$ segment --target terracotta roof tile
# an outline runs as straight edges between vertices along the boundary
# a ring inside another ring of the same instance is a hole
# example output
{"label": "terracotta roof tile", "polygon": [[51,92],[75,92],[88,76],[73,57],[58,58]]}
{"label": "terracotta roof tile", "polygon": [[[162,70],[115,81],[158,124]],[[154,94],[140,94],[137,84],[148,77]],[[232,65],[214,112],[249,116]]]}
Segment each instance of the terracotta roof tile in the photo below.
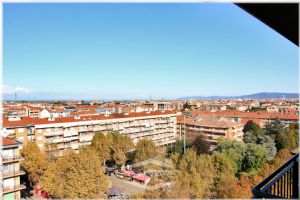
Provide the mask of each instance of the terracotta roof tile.
{"label": "terracotta roof tile", "polygon": [[0,137],[1,142],[2,140],[1,146],[7,146],[20,144],[18,142],[12,139],[1,136]]}
{"label": "terracotta roof tile", "polygon": [[122,114],[112,114],[108,116],[100,115],[96,115],[82,116],[81,115],[79,119],[75,119],[74,117],[62,117],[56,118],[52,121],[50,121],[46,118],[36,118],[24,117],[17,121],[10,121],[6,118],[3,118],[3,127],[12,127],[29,126],[33,126],[39,124],[46,124],[59,123],[76,122],[83,121],[102,120],[109,119],[122,118],[139,117],[156,115],[175,114],[177,113],[174,111],[167,111],[163,112],[159,111],[154,111],[148,113],[144,112],[136,113],[129,113],[128,115]]}

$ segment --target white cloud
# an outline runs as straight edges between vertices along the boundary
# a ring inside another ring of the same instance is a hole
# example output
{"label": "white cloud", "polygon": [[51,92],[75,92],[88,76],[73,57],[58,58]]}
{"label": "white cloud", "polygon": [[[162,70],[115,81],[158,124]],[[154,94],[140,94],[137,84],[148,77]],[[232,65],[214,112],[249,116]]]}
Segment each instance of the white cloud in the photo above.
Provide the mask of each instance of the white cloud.
{"label": "white cloud", "polygon": [[3,94],[14,94],[15,92],[18,93],[22,93],[27,94],[33,91],[32,89],[29,89],[21,87],[20,86],[14,87],[3,85],[2,84],[1,89]]}

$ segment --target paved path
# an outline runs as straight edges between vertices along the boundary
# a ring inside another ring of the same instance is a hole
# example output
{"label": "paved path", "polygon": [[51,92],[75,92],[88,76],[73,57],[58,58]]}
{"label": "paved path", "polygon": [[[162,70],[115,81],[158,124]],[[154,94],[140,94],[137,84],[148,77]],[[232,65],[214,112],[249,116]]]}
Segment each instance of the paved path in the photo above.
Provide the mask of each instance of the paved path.
{"label": "paved path", "polygon": [[109,177],[109,179],[111,182],[111,187],[117,187],[121,189],[124,193],[126,195],[128,195],[142,193],[145,191],[145,186],[136,182],[126,180],[118,178],[113,175]]}

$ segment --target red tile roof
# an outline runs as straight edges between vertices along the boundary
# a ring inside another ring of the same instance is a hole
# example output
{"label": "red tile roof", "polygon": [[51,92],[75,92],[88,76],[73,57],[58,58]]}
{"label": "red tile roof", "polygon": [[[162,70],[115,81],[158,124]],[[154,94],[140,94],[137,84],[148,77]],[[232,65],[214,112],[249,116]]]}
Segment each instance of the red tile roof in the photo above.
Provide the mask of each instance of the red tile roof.
{"label": "red tile roof", "polygon": [[248,121],[252,121],[257,124],[260,125],[261,121],[260,119],[255,119],[243,118],[241,121],[242,124],[246,124]]}
{"label": "red tile roof", "polygon": [[177,123],[184,123],[189,125],[202,126],[209,127],[224,128],[228,128],[243,125],[240,123],[231,121],[218,116],[211,113],[208,113],[204,114],[199,114],[195,115],[191,118],[187,118],[183,119],[183,117],[177,117]]}
{"label": "red tile roof", "polygon": [[82,116],[81,115],[79,119],[75,119],[74,117],[60,117],[50,121],[46,118],[36,118],[24,117],[17,121],[10,121],[6,118],[3,118],[3,127],[14,127],[31,126],[39,124],[48,124],[59,123],[76,122],[85,121],[102,120],[120,118],[124,118],[139,117],[157,115],[176,114],[176,112],[174,111],[163,111],[165,112],[157,111],[146,113],[147,112],[134,113],[129,113],[128,115],[122,114],[112,114],[108,116],[100,115],[96,115]]}
{"label": "red tile roof", "polygon": [[[279,113],[261,112],[263,111],[255,112],[246,112],[233,110],[231,111],[219,111],[213,112],[214,115],[221,116],[238,118],[261,119],[273,119],[278,118],[284,120],[299,120],[299,116],[294,114],[285,114]],[[212,112],[204,111],[188,111],[192,114],[195,114],[210,113]]]}
{"label": "red tile roof", "polygon": [[16,145],[18,144],[18,142],[12,139],[7,138],[2,136],[0,136],[1,144],[0,142],[1,146],[5,146]]}

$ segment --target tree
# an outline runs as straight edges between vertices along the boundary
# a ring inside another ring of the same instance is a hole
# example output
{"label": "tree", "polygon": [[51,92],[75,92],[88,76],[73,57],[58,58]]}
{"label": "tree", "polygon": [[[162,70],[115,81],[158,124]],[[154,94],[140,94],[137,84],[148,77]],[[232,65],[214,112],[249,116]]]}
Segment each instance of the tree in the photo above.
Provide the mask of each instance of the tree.
{"label": "tree", "polygon": [[207,154],[203,154],[198,156],[195,150],[192,148],[187,150],[180,160],[178,165],[178,169],[180,172],[178,176],[177,182],[175,188],[178,186],[178,188],[171,192],[173,193],[184,192],[186,191],[180,191],[179,187],[184,188],[189,187],[189,190],[185,189],[184,190],[188,191],[188,197],[180,196],[175,196],[175,198],[204,198],[210,196],[210,192],[213,187],[214,180],[216,173],[213,162],[211,156]]}
{"label": "tree", "polygon": [[296,123],[294,122],[289,125],[289,130],[292,130],[299,131],[299,123]]}
{"label": "tree", "polygon": [[213,198],[219,198],[223,197],[218,192],[223,193],[223,191],[219,192],[221,191],[218,189],[222,188],[223,185],[224,187],[224,182],[228,181],[228,178],[232,177],[236,174],[237,170],[236,163],[231,160],[227,155],[219,152],[215,152],[211,155],[215,173],[214,178],[214,187],[211,188],[211,193]]}
{"label": "tree", "polygon": [[266,124],[266,130],[267,134],[273,136],[274,138],[281,133],[284,132],[284,126],[281,121],[277,118],[275,120],[271,122]]}
{"label": "tree", "polygon": [[200,135],[196,137],[194,143],[193,143],[196,150],[197,154],[209,153],[210,147],[209,143],[205,140],[203,134],[201,133]]}
{"label": "tree", "polygon": [[78,154],[70,150],[65,156],[60,158],[55,162],[51,163],[41,180],[41,185],[44,190],[51,196],[55,198],[72,198],[70,199],[79,198],[103,198],[104,193],[108,188],[108,181],[106,177],[103,173],[101,166],[99,165],[100,159],[95,149],[90,147],[85,147],[80,149]]}
{"label": "tree", "polygon": [[291,129],[289,130],[288,130],[279,134],[276,138],[276,145],[279,150],[282,149],[294,150],[294,149],[298,147],[299,143],[298,136],[298,131],[296,130]]}
{"label": "tree", "polygon": [[214,152],[212,155],[212,159],[215,170],[217,174],[217,177],[219,177],[223,175],[227,176],[228,175],[235,175],[237,171],[237,167],[235,162],[234,162],[225,154],[218,152]]}
{"label": "tree", "polygon": [[285,149],[281,149],[276,155],[275,158],[269,163],[275,166],[275,168],[278,168],[280,166],[292,157],[292,155],[289,150]]}
{"label": "tree", "polygon": [[97,132],[93,137],[92,141],[91,142],[91,147],[95,149],[101,161],[102,163],[110,158],[110,152],[109,145],[110,145],[108,140],[106,136],[102,133],[101,132]]}
{"label": "tree", "polygon": [[122,135],[118,132],[109,132],[107,136],[110,146],[110,154],[112,159],[115,160],[116,163],[120,165],[124,164],[127,158],[127,152],[132,149],[133,149],[134,146],[130,137],[126,135]]}
{"label": "tree", "polygon": [[177,140],[176,141],[176,142],[170,146],[168,146],[167,151],[167,153],[169,157],[173,154],[178,153],[180,155],[182,155],[184,150],[184,145],[183,141]]}
{"label": "tree", "polygon": [[183,106],[183,110],[182,108],[183,112],[185,110],[190,110],[191,109],[191,105],[189,105],[187,101],[186,101],[184,105]]}
{"label": "tree", "polygon": [[47,155],[50,161],[53,160],[54,160],[58,157],[59,149],[56,147],[58,146],[57,143],[45,143],[45,148],[47,152]]}
{"label": "tree", "polygon": [[21,155],[25,158],[22,162],[21,160],[21,165],[27,173],[29,178],[29,181],[35,184],[38,184],[42,176],[47,168],[49,163],[47,155],[43,152],[40,149],[36,144],[32,142],[28,142],[23,148],[21,151]]}
{"label": "tree", "polygon": [[241,170],[246,172],[253,173],[260,169],[266,161],[266,151],[264,147],[262,145],[258,145],[249,143],[250,144],[246,144],[246,149],[242,154],[242,166]]}
{"label": "tree", "polygon": [[265,148],[267,152],[267,159],[268,161],[274,158],[275,155],[277,150],[276,147],[274,140],[269,136],[264,134],[263,135],[257,134],[252,130],[249,131],[244,134],[244,136],[243,141],[246,143],[259,144],[263,145]]}
{"label": "tree", "polygon": [[265,148],[261,145],[253,144],[250,143],[246,144],[242,142],[225,140],[224,141],[220,141],[218,145],[215,150],[216,151],[226,154],[230,159],[236,163],[237,169],[237,173],[239,173],[243,171],[253,173],[261,167],[266,161],[266,152]]}
{"label": "tree", "polygon": [[[235,177],[231,175],[232,176],[222,177],[222,181],[220,181],[220,185],[218,185],[215,189],[214,198],[223,199],[235,198],[234,199],[240,198],[241,188],[239,187],[238,186],[238,179]],[[244,191],[244,188],[241,190]]]}
{"label": "tree", "polygon": [[256,135],[262,135],[264,134],[264,130],[263,129],[259,127],[260,126],[253,121],[254,120],[249,120],[245,125],[243,131],[245,133],[249,131],[253,131],[255,134]]}
{"label": "tree", "polygon": [[135,162],[141,162],[141,161],[150,159],[154,157],[155,157],[156,147],[154,142],[150,140],[146,139],[141,139],[143,140],[139,140],[136,146],[135,155]]}
{"label": "tree", "polygon": [[233,140],[222,140],[221,142],[220,140],[214,151],[217,151],[226,154],[230,159],[236,163],[237,170],[239,173],[242,169],[242,154],[246,149],[246,147],[244,143]]}

